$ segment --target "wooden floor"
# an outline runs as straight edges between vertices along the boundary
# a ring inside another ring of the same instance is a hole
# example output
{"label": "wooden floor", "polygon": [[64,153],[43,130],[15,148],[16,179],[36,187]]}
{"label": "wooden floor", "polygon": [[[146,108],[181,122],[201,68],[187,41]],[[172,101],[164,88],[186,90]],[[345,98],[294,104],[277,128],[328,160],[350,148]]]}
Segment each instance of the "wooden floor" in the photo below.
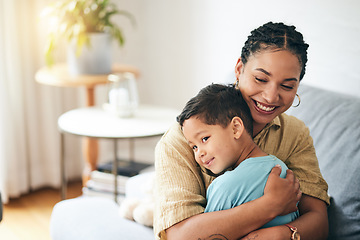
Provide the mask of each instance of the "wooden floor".
{"label": "wooden floor", "polygon": [[[58,189],[47,188],[38,190],[22,196],[18,199],[11,199],[9,204],[4,205],[3,219],[0,225],[0,240],[51,240],[49,232],[49,223],[52,210],[55,204],[60,201],[60,193]],[[81,181],[77,181],[68,184],[67,198],[72,198],[80,196],[82,193],[82,185]]]}

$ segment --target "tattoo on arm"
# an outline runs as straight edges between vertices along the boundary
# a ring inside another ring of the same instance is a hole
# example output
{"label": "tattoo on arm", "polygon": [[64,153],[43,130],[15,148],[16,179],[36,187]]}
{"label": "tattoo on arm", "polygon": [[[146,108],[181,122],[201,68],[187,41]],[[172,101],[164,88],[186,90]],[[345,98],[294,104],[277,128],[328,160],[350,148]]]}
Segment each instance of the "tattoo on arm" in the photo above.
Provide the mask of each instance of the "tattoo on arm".
{"label": "tattoo on arm", "polygon": [[[227,240],[229,239],[224,236],[225,235],[219,234],[212,234],[214,235],[210,235],[209,237],[203,239],[199,238],[197,239],[200,240]],[[258,236],[258,234],[254,234],[256,235],[250,237],[248,236],[245,238],[248,240],[253,240],[257,238]]]}
{"label": "tattoo on arm", "polygon": [[229,239],[224,236],[225,235],[219,234],[212,234],[214,235],[210,235],[209,237],[203,239],[199,238],[197,239],[200,240],[227,240]]}

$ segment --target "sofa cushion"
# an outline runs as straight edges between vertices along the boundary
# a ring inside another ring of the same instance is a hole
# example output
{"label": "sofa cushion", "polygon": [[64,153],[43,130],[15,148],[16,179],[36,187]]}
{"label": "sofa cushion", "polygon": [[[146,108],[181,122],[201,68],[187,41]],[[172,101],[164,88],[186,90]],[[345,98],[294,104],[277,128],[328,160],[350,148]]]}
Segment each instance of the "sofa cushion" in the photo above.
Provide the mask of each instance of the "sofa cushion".
{"label": "sofa cushion", "polygon": [[131,240],[135,239],[140,240],[146,240],[155,239],[152,228],[146,227],[129,220],[120,217],[118,211],[118,205],[112,200],[106,198],[94,197],[78,197],[80,198],[71,199],[59,202],[55,206],[52,213],[50,223],[50,232],[52,240],[116,240]]}
{"label": "sofa cushion", "polygon": [[351,240],[360,239],[360,150],[360,98],[329,91],[306,85],[300,84],[298,93],[301,98],[300,106],[296,108],[292,107],[286,113],[293,115],[304,121],[310,130],[310,133],[313,138],[317,156],[319,161],[319,165],[324,178],[327,182],[329,186],[329,193],[331,197],[331,203],[328,208],[329,222],[329,239],[334,239]]}

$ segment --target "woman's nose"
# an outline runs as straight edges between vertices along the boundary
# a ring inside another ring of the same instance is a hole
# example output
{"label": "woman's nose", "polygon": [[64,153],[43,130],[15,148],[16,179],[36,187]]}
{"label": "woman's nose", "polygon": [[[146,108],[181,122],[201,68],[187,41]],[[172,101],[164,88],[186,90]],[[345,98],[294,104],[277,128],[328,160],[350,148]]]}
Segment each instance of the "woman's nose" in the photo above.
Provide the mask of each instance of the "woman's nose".
{"label": "woman's nose", "polygon": [[272,86],[268,85],[263,91],[263,97],[266,101],[266,103],[271,104],[277,103],[279,99],[279,91],[277,87],[278,86]]}

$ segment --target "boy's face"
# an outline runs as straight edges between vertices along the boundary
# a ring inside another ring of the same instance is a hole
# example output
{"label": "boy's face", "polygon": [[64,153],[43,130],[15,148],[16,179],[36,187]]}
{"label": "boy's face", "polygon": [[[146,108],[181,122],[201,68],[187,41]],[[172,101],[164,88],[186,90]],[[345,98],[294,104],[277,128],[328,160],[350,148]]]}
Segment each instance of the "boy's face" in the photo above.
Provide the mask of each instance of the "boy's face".
{"label": "boy's face", "polygon": [[204,123],[196,117],[192,117],[184,121],[183,126],[183,133],[188,142],[189,146],[193,149],[197,163],[213,172],[214,174],[218,174],[231,167],[236,163],[240,156],[239,150],[231,123],[225,128],[219,125],[209,125]]}

